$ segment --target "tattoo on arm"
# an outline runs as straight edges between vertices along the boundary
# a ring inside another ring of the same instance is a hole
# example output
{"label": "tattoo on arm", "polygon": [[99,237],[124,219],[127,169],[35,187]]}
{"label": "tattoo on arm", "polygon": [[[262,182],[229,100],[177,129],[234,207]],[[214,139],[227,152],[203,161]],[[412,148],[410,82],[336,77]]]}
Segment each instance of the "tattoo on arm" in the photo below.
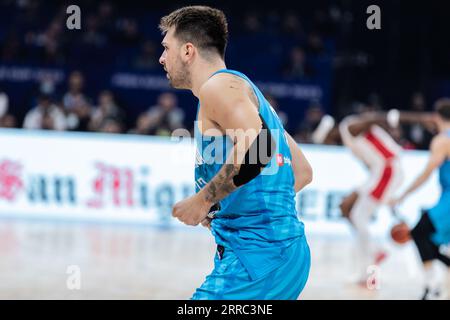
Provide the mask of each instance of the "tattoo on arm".
{"label": "tattoo on arm", "polygon": [[238,174],[239,168],[234,164],[227,164],[226,162],[214,178],[209,182],[205,188],[205,199],[210,202],[215,203],[223,199],[237,188],[233,182],[233,177]]}

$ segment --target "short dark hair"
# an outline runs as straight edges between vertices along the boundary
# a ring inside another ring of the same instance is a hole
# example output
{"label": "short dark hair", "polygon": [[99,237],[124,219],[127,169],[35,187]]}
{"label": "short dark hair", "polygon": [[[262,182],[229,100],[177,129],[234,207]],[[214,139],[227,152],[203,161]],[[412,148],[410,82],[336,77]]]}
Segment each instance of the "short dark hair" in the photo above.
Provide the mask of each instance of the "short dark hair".
{"label": "short dark hair", "polygon": [[164,35],[170,27],[175,27],[175,31],[174,35],[179,39],[183,41],[192,43],[201,49],[208,50],[216,50],[219,55],[224,59],[228,38],[228,24],[224,13],[220,10],[205,6],[187,6],[174,11],[166,16],[162,17],[160,21],[159,27]]}
{"label": "short dark hair", "polygon": [[435,109],[436,111],[444,120],[449,121],[450,121],[450,98],[442,98],[438,100],[437,100],[435,104]]}

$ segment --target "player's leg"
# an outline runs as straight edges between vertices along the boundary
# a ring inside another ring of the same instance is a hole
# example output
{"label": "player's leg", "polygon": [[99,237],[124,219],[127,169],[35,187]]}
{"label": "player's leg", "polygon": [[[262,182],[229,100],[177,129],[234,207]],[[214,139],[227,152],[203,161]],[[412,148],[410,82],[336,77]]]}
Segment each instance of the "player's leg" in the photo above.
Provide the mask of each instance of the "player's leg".
{"label": "player's leg", "polygon": [[[379,199],[377,201],[379,206],[386,205],[388,200],[393,198],[397,194],[398,190],[402,185],[404,180],[404,171],[400,161],[398,158],[397,158],[386,164],[386,165],[378,179],[377,185],[381,183],[382,180],[384,180],[384,188],[379,195]],[[378,265],[387,258],[387,250],[382,244],[378,242],[375,251],[374,263]],[[390,175],[386,173],[390,170]],[[373,188],[371,192],[373,194]]]}
{"label": "player's leg", "polygon": [[236,255],[234,255],[230,249],[219,246],[218,245],[214,259],[214,268],[211,274],[207,276],[202,285],[196,290],[191,298],[193,300],[219,300],[224,299],[223,295],[226,290],[227,284],[232,276],[233,273],[241,273],[244,269]]}
{"label": "player's leg", "polygon": [[446,296],[445,288],[445,284],[443,280],[440,276],[435,264],[433,263],[436,259],[440,259],[443,255],[439,251],[439,247],[430,239],[435,231],[435,229],[429,217],[427,212],[424,212],[420,220],[411,232],[411,236],[418,250],[424,268],[425,284],[425,290],[422,299],[440,299]]}
{"label": "player's leg", "polygon": [[370,238],[368,227],[370,217],[364,213],[364,199],[362,202],[358,191],[354,191],[343,199],[340,205],[340,209],[343,217],[347,218],[355,230],[356,232],[356,251],[358,262],[358,282],[365,285],[366,269],[370,259],[368,252],[370,244],[369,243],[369,236]]}
{"label": "player's leg", "polygon": [[439,246],[439,255],[438,259],[442,262],[448,267],[450,267],[450,243],[448,243]]}
{"label": "player's leg", "polygon": [[353,191],[352,193],[345,197],[343,199],[340,204],[340,209],[343,217],[347,218],[351,222],[350,218],[350,214],[353,207],[355,203],[358,198],[358,193],[357,191]]}
{"label": "player's leg", "polygon": [[378,250],[370,238],[370,231],[369,229],[370,221],[374,213],[378,206],[378,203],[371,198],[370,195],[360,192],[358,197],[350,213],[350,219],[355,229],[357,238],[356,247],[357,256],[359,261],[359,282],[365,286],[368,273],[367,275],[367,269],[370,265],[375,264],[374,257]]}

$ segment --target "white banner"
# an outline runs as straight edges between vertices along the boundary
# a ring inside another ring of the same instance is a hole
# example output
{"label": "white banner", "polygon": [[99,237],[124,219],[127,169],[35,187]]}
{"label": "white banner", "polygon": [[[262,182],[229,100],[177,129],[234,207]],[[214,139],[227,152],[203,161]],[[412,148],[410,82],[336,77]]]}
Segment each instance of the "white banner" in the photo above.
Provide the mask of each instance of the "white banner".
{"label": "white banner", "polygon": [[[171,216],[172,204],[194,193],[194,144],[188,139],[178,142],[165,138],[142,136],[81,133],[67,133],[2,129],[0,133],[0,216],[43,219],[91,220],[102,222],[132,222],[180,226]],[[348,224],[340,217],[338,205],[342,197],[363,183],[367,177],[367,173],[360,163],[345,148],[336,147],[301,145],[314,170],[314,182],[297,195],[297,203],[300,218],[305,222],[307,233],[329,235],[349,234]],[[400,210],[410,224],[415,222],[422,207],[428,207],[438,200],[439,192],[437,175],[433,176],[424,187],[402,205]],[[406,151],[402,160],[406,174],[404,187],[414,179],[426,163],[428,153]],[[391,222],[388,210],[384,208],[378,214],[374,224],[374,232],[385,232]]]}

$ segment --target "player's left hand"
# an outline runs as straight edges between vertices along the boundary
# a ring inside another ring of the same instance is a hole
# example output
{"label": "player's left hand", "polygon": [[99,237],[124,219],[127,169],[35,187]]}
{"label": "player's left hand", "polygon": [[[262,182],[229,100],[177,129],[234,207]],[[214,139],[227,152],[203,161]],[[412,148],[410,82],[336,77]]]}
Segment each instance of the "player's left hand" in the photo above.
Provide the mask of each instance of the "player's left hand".
{"label": "player's left hand", "polygon": [[196,226],[204,220],[207,216],[210,209],[212,205],[203,199],[200,194],[196,194],[179,202],[174,205],[172,212],[172,216],[176,218],[182,222],[188,225]]}

